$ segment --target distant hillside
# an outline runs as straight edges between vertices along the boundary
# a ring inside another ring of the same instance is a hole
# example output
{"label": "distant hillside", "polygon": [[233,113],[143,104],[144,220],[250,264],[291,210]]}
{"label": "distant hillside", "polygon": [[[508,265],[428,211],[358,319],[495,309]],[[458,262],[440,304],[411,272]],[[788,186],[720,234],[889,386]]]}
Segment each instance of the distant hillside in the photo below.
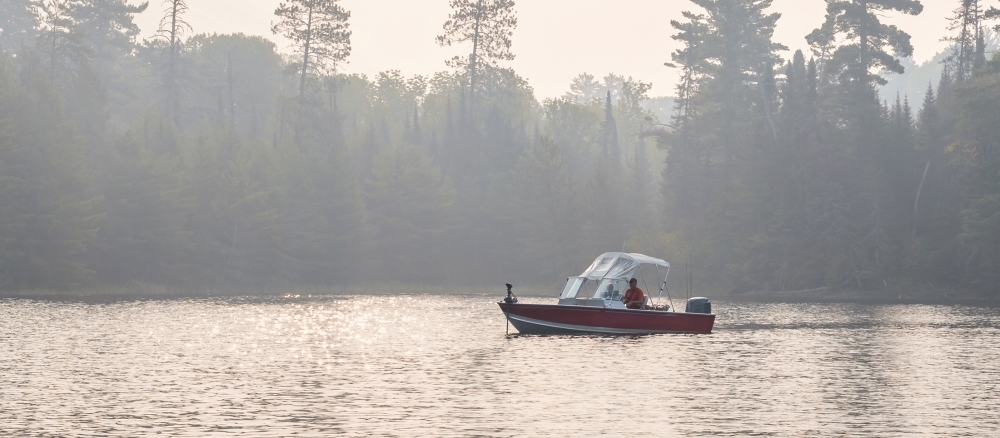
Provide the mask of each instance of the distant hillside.
{"label": "distant hillside", "polygon": [[936,89],[944,66],[943,62],[950,52],[940,52],[930,60],[918,65],[910,58],[902,58],[901,62],[905,69],[905,73],[884,75],[889,81],[886,85],[879,87],[879,94],[883,99],[892,101],[898,93],[901,99],[907,98],[914,109],[918,108],[921,104],[929,83]]}
{"label": "distant hillside", "polygon": [[[883,75],[890,81],[879,89],[880,96],[886,100],[893,101],[898,92],[901,98],[908,98],[911,105],[915,110],[921,106],[928,84],[932,84],[936,91],[944,67],[943,62],[951,53],[951,48],[935,55],[932,59],[918,65],[910,58],[904,58],[900,60],[906,71],[902,75],[895,74]],[[987,60],[1000,48],[1000,37],[994,33],[989,33],[987,44]]]}
{"label": "distant hillside", "polygon": [[[893,101],[898,92],[901,99],[907,98],[915,111],[921,106],[929,82],[936,91],[944,66],[943,62],[950,54],[950,49],[937,54],[931,59],[919,65],[910,58],[902,58],[901,62],[905,69],[904,74],[889,74],[883,76],[889,81],[886,85],[879,87],[879,93],[883,100]],[[674,111],[674,98],[670,96],[664,96],[649,99],[643,103],[644,108],[654,113],[660,123],[669,124],[670,118]],[[987,59],[1000,48],[1000,39],[994,33],[987,46]]]}

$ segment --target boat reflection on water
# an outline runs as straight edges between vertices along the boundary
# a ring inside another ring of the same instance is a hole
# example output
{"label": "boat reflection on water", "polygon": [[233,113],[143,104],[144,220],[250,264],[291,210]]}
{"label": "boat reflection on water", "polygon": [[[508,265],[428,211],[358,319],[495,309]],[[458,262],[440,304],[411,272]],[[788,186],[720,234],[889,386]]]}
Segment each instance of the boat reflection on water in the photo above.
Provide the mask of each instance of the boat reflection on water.
{"label": "boat reflection on water", "polygon": [[[666,281],[671,266],[664,260],[640,254],[610,252],[601,255],[579,276],[569,278],[557,304],[528,304],[518,303],[511,290],[512,286],[508,284],[508,296],[498,303],[508,321],[522,334],[585,333],[620,334],[688,333],[711,333],[715,318],[708,298],[696,297],[688,299],[685,312],[675,312],[668,304],[659,304],[666,289]],[[647,294],[642,308],[630,309],[622,301],[622,291],[628,287],[628,280],[641,277],[644,284],[649,270],[653,271],[653,281],[659,282],[659,293],[655,302]]]}

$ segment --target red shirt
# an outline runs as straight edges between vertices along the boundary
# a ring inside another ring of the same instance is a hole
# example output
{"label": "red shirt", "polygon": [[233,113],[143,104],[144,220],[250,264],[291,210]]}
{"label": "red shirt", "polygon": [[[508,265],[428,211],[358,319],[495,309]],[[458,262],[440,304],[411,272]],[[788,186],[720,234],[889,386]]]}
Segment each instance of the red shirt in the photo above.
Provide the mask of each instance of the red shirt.
{"label": "red shirt", "polygon": [[645,300],[644,293],[641,289],[637,287],[630,287],[626,292],[624,297],[626,301],[637,301],[641,303]]}

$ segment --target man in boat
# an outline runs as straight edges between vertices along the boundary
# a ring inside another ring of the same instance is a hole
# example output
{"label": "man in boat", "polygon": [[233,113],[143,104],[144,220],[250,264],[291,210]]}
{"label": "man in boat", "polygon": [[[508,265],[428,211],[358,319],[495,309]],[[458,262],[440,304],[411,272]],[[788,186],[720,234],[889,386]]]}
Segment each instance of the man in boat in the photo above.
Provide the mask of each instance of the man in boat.
{"label": "man in boat", "polygon": [[645,297],[644,293],[637,285],[637,281],[634,277],[629,280],[629,289],[624,293],[623,302],[628,309],[641,309],[645,302]]}

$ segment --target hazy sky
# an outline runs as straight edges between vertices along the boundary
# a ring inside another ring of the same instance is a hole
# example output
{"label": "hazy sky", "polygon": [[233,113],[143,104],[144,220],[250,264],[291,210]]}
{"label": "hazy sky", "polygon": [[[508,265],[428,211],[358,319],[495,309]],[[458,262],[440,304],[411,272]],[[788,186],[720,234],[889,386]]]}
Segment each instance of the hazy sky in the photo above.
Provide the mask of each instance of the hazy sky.
{"label": "hazy sky", "polygon": [[[529,81],[539,99],[563,95],[575,75],[586,72],[600,76],[611,72],[654,83],[651,95],[669,95],[676,80],[676,72],[662,65],[678,45],[669,37],[673,32],[668,21],[680,18],[681,10],[694,10],[694,5],[686,0],[517,0],[518,27],[514,33],[512,49],[517,58],[508,64]],[[434,41],[449,13],[448,0],[341,0],[341,4],[351,12],[352,54],[342,70],[348,73],[363,73],[371,76],[380,71],[398,69],[405,75],[428,74],[447,69],[443,61],[469,48],[441,48]],[[186,18],[196,33],[242,33],[265,36],[277,42],[280,50],[288,50],[287,42],[271,34],[270,25],[278,0],[187,0],[190,10]],[[946,19],[957,0],[923,0],[924,12],[919,16],[887,19],[912,35],[915,61],[923,62],[945,48]],[[806,49],[804,36],[822,23],[825,6],[824,0],[774,0],[773,10],[783,14],[777,25],[776,40],[793,49]],[[147,37],[155,32],[162,9],[159,0],[150,0],[150,8],[136,19]]]}

